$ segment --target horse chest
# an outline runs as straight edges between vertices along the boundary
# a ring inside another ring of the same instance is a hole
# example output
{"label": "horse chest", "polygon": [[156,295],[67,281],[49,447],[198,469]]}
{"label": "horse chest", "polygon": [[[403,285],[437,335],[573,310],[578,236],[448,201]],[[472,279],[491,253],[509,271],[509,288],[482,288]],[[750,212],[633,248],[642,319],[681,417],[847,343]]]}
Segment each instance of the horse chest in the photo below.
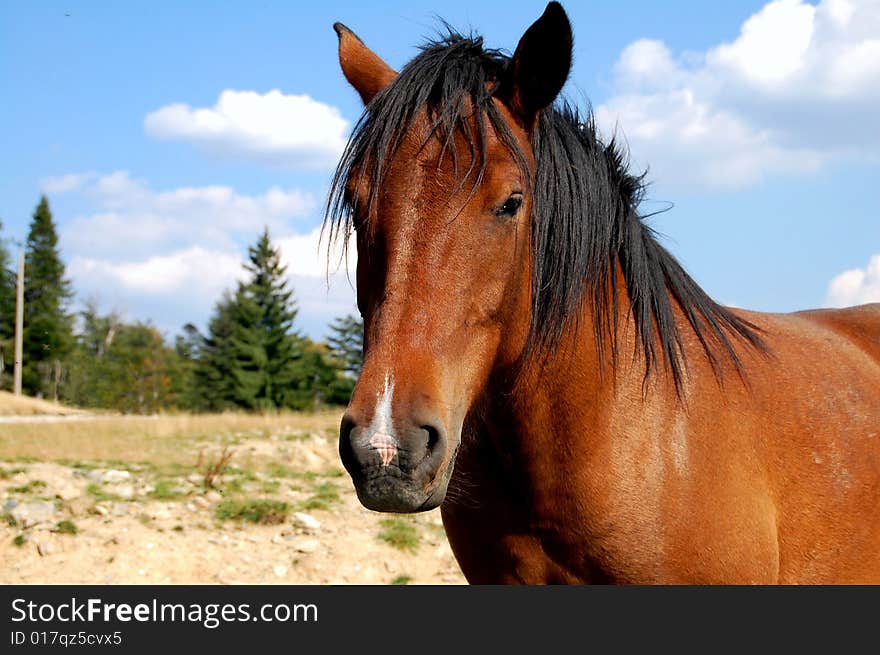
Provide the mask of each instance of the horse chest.
{"label": "horse chest", "polygon": [[448,536],[464,573],[472,582],[485,583],[507,582],[538,583],[635,581],[658,578],[665,559],[659,508],[649,489],[636,490],[618,485],[570,484],[573,479],[562,471],[556,478],[560,484],[537,487],[533,482],[503,466],[491,466],[485,461],[465,455],[456,467],[462,478],[461,486],[469,485],[467,499],[443,503],[443,514]]}
{"label": "horse chest", "polygon": [[527,584],[632,582],[660,580],[664,562],[662,541],[635,523],[608,521],[601,527],[591,521],[571,522],[565,528],[551,523],[530,524],[528,517],[517,513],[513,508],[502,509],[495,503],[490,511],[486,506],[482,515],[478,510],[444,511],[444,519],[451,545],[467,578],[473,583],[504,583],[515,582]]}
{"label": "horse chest", "polygon": [[662,516],[656,499],[648,496],[628,496],[621,490],[615,490],[614,498],[603,497],[599,494],[584,493],[569,503],[559,503],[552,509],[546,506],[540,507],[532,517],[532,533],[539,539],[544,553],[556,562],[575,572],[586,581],[621,582],[639,582],[662,579],[667,563],[667,545]]}

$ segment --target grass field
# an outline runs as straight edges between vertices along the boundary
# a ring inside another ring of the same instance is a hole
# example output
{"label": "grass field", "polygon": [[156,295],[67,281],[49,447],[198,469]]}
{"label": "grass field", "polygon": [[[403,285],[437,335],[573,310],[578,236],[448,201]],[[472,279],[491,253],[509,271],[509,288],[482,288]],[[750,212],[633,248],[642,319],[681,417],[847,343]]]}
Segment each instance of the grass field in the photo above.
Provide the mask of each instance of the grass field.
{"label": "grass field", "polygon": [[49,401],[23,396],[16,396],[9,392],[0,390],[0,417],[7,416],[34,416],[38,415],[51,416],[60,416],[81,415],[89,413],[83,410],[68,407]]}
{"label": "grass field", "polygon": [[396,518],[363,509],[340,462],[337,447],[341,408],[314,413],[239,414],[134,416],[78,411],[42,401],[2,394],[0,398],[0,555],[0,584],[91,583],[286,584],[357,583],[379,584],[460,583],[463,579],[446,540],[438,511]]}
{"label": "grass field", "polygon": [[275,439],[300,439],[307,433],[335,434],[343,410],[335,409],[312,413],[281,412],[269,414],[224,413],[220,414],[166,414],[149,416],[123,415],[106,412],[91,412],[43,400],[0,392],[0,460],[17,461],[116,463],[139,463],[155,465],[189,465],[201,453],[204,459],[205,452],[240,445],[247,440],[270,436]]}
{"label": "grass field", "polygon": [[0,460],[14,461],[31,460],[58,462],[134,462],[158,465],[179,464],[192,464],[199,453],[240,445],[253,438],[268,437],[293,440],[302,438],[302,434],[314,432],[333,434],[338,428],[342,410],[330,410],[316,413],[240,414],[132,416],[109,415],[79,416],[66,421],[0,424]]}

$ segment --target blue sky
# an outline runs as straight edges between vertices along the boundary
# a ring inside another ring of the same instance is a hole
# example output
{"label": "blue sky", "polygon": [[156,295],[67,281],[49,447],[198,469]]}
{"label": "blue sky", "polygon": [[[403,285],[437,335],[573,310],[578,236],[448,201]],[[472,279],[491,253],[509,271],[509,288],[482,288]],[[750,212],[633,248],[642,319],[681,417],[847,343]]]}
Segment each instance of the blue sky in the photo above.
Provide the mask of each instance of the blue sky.
{"label": "blue sky", "polygon": [[[266,224],[282,247],[301,306],[300,328],[320,339],[330,318],[353,310],[353,291],[341,274],[324,286],[315,233],[333,161],[362,107],[338,69],[333,21],[343,21],[396,69],[403,65],[442,17],[460,29],[481,32],[489,46],[513,49],[523,31],[543,10],[544,2],[322,2],[175,3],[155,2],[5,2],[0,5],[0,141],[0,216],[4,238],[22,240],[41,190],[47,192],[61,235],[61,249],[80,302],[90,297],[132,319],[151,320],[170,336],[189,320],[203,327],[221,291],[234,283],[247,245]],[[649,210],[674,206],[650,221],[692,274],[719,301],[768,312],[880,300],[880,216],[874,199],[880,165],[880,9],[875,2],[845,0],[714,3],[625,1],[564,3],[575,30],[574,68],[565,93],[580,104],[588,98],[606,135],[616,128],[627,139],[636,165],[650,167]]]}

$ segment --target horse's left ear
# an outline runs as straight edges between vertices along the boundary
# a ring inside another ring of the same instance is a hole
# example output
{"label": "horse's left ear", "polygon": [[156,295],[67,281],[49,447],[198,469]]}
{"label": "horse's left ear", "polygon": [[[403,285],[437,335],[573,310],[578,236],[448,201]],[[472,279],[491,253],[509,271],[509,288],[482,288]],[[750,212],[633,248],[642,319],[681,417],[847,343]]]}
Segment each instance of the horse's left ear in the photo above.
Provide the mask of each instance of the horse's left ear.
{"label": "horse's left ear", "polygon": [[368,104],[373,97],[396,78],[397,73],[377,55],[365,45],[355,33],[341,23],[337,22],[333,26],[339,38],[339,59],[342,70],[346,78],[359,94],[364,104]]}
{"label": "horse's left ear", "polygon": [[571,68],[573,40],[571,26],[565,11],[559,3],[550,1],[541,17],[529,27],[519,42],[511,62],[508,77],[503,83],[499,94],[517,115],[528,130],[532,128],[539,113],[553,102],[565,84]]}

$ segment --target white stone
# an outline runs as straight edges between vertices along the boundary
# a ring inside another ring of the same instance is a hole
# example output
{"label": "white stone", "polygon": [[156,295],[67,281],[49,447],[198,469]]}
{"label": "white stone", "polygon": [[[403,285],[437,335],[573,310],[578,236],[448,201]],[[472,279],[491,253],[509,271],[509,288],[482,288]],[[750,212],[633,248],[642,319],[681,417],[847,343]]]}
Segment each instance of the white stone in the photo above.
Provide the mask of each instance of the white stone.
{"label": "white stone", "polygon": [[126,485],[121,485],[114,490],[114,493],[121,498],[125,500],[130,500],[134,498],[135,492],[133,485],[128,484]]}
{"label": "white stone", "polygon": [[101,477],[101,481],[107,483],[120,483],[129,480],[131,476],[130,472],[125,470],[110,469],[105,471]]}
{"label": "white stone", "polygon": [[321,523],[315,518],[307,513],[299,512],[293,513],[294,523],[298,526],[307,530],[318,531],[321,527]]}
{"label": "white stone", "polygon": [[55,552],[56,549],[53,543],[49,541],[45,541],[37,543],[37,549],[40,556],[46,556]]}
{"label": "white stone", "polygon": [[65,484],[56,488],[54,494],[56,497],[66,501],[73,500],[82,496],[82,491],[76,484]]}
{"label": "white stone", "polygon": [[15,506],[9,513],[17,522],[22,527],[29,527],[40,523],[44,523],[52,520],[55,510],[54,503],[46,501],[32,501]]}
{"label": "white stone", "polygon": [[316,539],[302,539],[294,542],[293,547],[297,552],[309,554],[317,551],[320,546],[320,542]]}

